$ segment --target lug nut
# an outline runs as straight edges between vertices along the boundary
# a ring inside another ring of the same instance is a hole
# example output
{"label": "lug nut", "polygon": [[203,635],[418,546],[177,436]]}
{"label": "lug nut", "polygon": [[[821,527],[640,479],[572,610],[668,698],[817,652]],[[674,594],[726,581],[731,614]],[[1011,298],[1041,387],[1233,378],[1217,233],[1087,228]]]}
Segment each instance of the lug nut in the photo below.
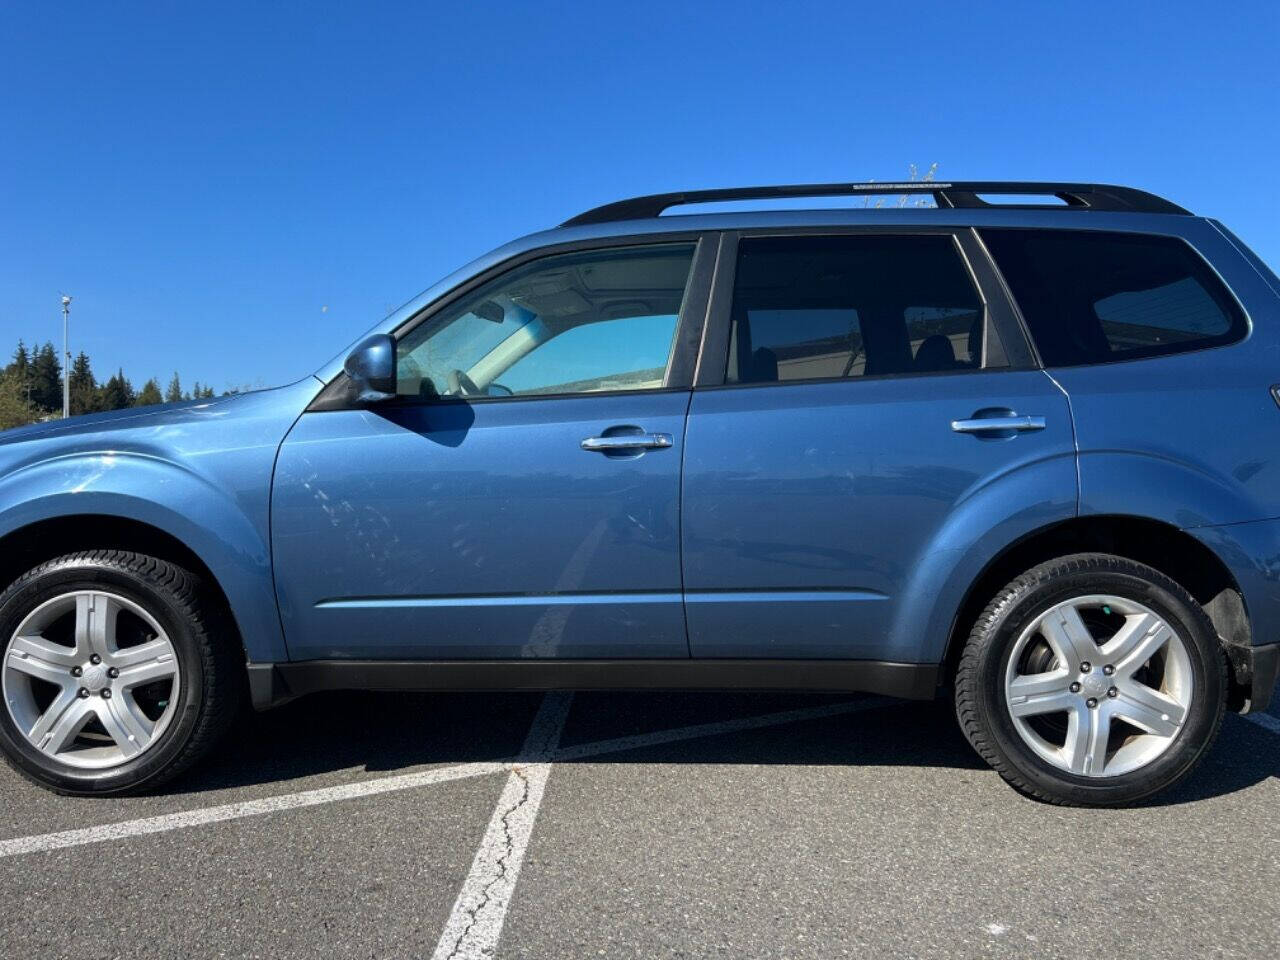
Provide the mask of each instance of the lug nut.
{"label": "lug nut", "polygon": [[82,668],[80,666],[76,666],[71,669],[71,675],[75,677],[80,677],[83,672]]}
{"label": "lug nut", "polygon": [[1071,693],[1078,693],[1081,688],[1081,684],[1078,682],[1072,682],[1069,687]]}
{"label": "lug nut", "polygon": [[81,699],[89,697],[90,693],[86,688],[80,688],[78,691],[78,695]]}
{"label": "lug nut", "polygon": [[117,678],[119,675],[119,671],[116,667],[112,667],[108,669],[107,673],[110,678]]}
{"label": "lug nut", "polygon": [[1115,670],[1114,666],[1109,664],[1104,666],[1103,671],[1105,675],[1110,676],[1114,674]]}
{"label": "lug nut", "polygon": [[1118,689],[1113,686],[1107,692],[1107,697],[1114,698],[1118,696]]}
{"label": "lug nut", "polygon": [[1086,705],[1090,708],[1096,708],[1098,701],[1094,698],[1090,698],[1086,701]]}
{"label": "lug nut", "polygon": [[105,688],[101,691],[101,695],[103,699],[110,699],[112,694],[110,688]]}
{"label": "lug nut", "polygon": [[96,654],[92,654],[90,658],[91,664],[98,665],[101,661],[101,657]]}
{"label": "lug nut", "polygon": [[1080,664],[1080,671],[1083,673],[1089,673],[1092,668],[1091,662],[1085,661]]}

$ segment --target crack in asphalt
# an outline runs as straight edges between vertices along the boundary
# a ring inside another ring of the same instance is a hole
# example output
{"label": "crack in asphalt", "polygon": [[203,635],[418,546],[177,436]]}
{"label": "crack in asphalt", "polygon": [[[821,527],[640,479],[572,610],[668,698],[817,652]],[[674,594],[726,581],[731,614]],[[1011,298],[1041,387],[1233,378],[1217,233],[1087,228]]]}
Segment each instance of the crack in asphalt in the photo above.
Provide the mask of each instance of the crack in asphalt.
{"label": "crack in asphalt", "polygon": [[[503,833],[503,844],[504,852],[495,860],[496,874],[485,883],[477,903],[466,911],[468,921],[457,937],[447,956],[449,958],[456,958],[478,920],[480,915],[491,900],[491,891],[507,877],[508,864],[513,852],[514,840],[511,828],[511,818],[527,803],[530,793],[529,781],[524,771],[519,767],[512,767],[511,774],[519,779],[522,785],[521,795],[510,805],[501,818]],[[485,955],[492,955],[491,951],[485,950]]]}
{"label": "crack in asphalt", "polygon": [[549,693],[543,698],[518,756],[514,759],[484,837],[433,956],[434,960],[476,960],[493,957],[550,773],[552,762],[572,699],[571,693]]}

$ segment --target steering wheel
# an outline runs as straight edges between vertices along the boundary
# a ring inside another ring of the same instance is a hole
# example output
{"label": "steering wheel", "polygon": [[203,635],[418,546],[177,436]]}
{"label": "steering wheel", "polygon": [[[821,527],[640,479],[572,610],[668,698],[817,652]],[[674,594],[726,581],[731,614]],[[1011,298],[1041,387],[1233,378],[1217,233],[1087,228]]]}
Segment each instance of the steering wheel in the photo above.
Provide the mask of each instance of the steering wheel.
{"label": "steering wheel", "polygon": [[449,394],[453,396],[468,397],[481,395],[481,391],[471,378],[460,369],[452,369],[448,375]]}

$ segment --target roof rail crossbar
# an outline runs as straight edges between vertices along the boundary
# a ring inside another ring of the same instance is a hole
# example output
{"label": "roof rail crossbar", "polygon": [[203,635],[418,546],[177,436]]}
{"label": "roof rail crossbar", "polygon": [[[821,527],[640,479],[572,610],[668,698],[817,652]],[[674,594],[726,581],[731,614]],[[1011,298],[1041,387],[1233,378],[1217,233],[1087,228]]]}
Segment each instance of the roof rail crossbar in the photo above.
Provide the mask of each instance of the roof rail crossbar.
{"label": "roof rail crossbar", "polygon": [[987,208],[992,207],[1061,208],[1060,204],[994,204],[983,200],[982,195],[1010,195],[1055,197],[1068,209],[1176,214],[1189,215],[1189,211],[1159,196],[1135,188],[1100,184],[1044,182],[988,181],[948,182],[914,181],[910,182],[863,182],[766,186],[685,191],[629,198],[594,208],[565,221],[563,227],[656,217],[672,207],[703,203],[771,199],[874,195],[931,194],[939,208]]}

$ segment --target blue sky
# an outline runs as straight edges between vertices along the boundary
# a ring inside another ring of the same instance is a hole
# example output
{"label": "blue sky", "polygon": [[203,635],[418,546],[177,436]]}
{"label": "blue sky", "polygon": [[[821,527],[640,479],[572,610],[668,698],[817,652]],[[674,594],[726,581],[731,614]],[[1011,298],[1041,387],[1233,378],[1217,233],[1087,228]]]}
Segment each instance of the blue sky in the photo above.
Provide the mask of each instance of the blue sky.
{"label": "blue sky", "polygon": [[0,11],[0,351],[18,337],[60,340],[59,292],[73,294],[73,348],[89,351],[101,376],[122,365],[136,383],[174,371],[216,386],[282,383],[311,372],[391,308],[474,256],[511,238],[559,222],[580,209],[633,193],[738,184],[901,178],[908,163],[938,163],[944,179],[1079,179],[1136,184],[1225,221],[1274,267],[1280,264],[1280,130],[1274,101],[1280,3],[1014,4],[601,3],[457,4],[451,12],[426,3],[19,3],[7,0]]}

